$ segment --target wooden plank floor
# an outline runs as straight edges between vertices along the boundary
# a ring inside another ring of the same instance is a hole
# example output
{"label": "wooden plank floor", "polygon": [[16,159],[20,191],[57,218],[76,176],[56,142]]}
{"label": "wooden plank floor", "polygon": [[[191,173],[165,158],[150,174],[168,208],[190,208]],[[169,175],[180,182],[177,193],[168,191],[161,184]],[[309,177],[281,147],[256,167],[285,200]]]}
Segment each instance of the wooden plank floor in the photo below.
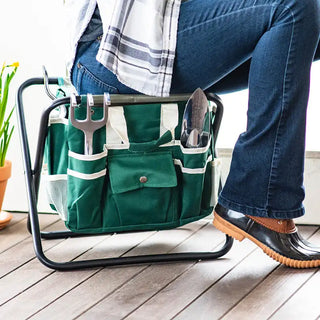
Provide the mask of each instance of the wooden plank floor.
{"label": "wooden plank floor", "polygon": [[[91,269],[78,271],[60,272],[46,268],[35,257],[31,238],[26,229],[26,214],[14,214],[14,219],[8,227],[0,232],[0,319],[12,320],[25,319],[107,319],[154,320],[177,319],[181,320],[220,319],[258,319],[290,319],[309,320],[320,319],[320,302],[318,293],[320,286],[320,273],[318,269],[297,270],[284,267],[271,259],[249,241],[237,242],[226,256],[215,261],[174,263]],[[207,219],[174,230],[113,235],[61,240],[49,240],[43,241],[44,250],[49,258],[59,262],[74,259],[99,258],[106,252],[111,256],[125,256],[157,253],[212,250],[224,242],[224,235],[212,226],[211,221]],[[62,229],[62,223],[54,215],[40,215],[42,229],[57,230]],[[299,230],[314,242],[320,243],[320,227],[304,226]]]}

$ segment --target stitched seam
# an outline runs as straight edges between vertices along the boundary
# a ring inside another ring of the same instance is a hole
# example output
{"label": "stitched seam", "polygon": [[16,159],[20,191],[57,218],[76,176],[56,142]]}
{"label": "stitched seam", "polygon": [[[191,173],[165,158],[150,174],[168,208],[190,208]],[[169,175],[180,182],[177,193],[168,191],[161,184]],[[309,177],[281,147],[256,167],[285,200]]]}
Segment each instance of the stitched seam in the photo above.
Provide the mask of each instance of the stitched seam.
{"label": "stitched seam", "polygon": [[[205,24],[210,23],[221,18],[224,18],[231,15],[236,14],[243,11],[249,10],[253,8],[256,8],[267,7],[271,5],[269,4],[265,4],[261,5],[255,5],[248,7],[244,8],[221,15],[210,19],[199,23],[190,27],[187,28],[180,31],[178,30],[177,34],[181,34],[187,31],[193,30],[194,29]],[[270,6],[272,7],[273,7],[280,2],[275,1],[275,3]],[[284,5],[281,5],[286,9],[291,10],[290,8]]]}
{"label": "stitched seam", "polygon": [[280,127],[282,122],[284,110],[284,102],[286,86],[286,77],[288,69],[288,64],[289,60],[290,52],[292,49],[293,36],[295,23],[295,19],[294,15],[292,11],[289,7],[285,6],[284,7],[290,12],[291,18],[292,16],[293,24],[291,34],[290,42],[287,56],[286,67],[284,74],[283,80],[282,97],[281,108],[281,112],[276,134],[272,156],[272,160],[271,165],[269,179],[267,190],[266,208],[270,207],[269,206],[271,195],[271,188],[273,173],[276,168],[275,167],[276,157],[275,153],[277,148],[278,148],[279,135]]}

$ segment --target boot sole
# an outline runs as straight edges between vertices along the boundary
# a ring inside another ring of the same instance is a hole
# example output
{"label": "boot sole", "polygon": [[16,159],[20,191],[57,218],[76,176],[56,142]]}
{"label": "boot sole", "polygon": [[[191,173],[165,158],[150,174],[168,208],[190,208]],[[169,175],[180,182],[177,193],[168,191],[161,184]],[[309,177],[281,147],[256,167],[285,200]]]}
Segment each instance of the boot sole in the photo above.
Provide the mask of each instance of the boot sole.
{"label": "boot sole", "polygon": [[270,257],[280,263],[293,268],[312,268],[320,266],[320,260],[297,260],[285,257],[271,249],[252,236],[241,229],[232,224],[221,217],[214,211],[214,218],[213,225],[219,230],[237,240],[241,242],[243,239],[247,238],[253,242],[259,247]]}

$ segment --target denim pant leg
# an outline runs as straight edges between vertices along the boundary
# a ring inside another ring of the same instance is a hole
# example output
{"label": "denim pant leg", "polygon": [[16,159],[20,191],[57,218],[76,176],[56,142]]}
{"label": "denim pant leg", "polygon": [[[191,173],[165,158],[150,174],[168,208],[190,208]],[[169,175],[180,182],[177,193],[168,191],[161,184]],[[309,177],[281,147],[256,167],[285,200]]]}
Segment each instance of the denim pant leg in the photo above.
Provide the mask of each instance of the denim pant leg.
{"label": "denim pant leg", "polygon": [[304,212],[302,204],[304,197],[303,179],[306,111],[309,88],[310,67],[319,37],[319,0],[300,1],[296,0],[255,0],[241,1],[221,0],[211,1],[191,0],[182,5],[178,31],[177,58],[174,73],[172,92],[190,91],[199,86],[205,89],[211,86],[233,70],[251,58],[251,64],[249,78],[249,101],[246,133],[241,134],[235,146],[229,175],[218,201],[226,207],[247,214],[266,217],[289,218],[301,216]]}
{"label": "denim pant leg", "polygon": [[[246,89],[248,89],[249,74],[251,62],[251,58],[241,65],[234,70],[229,74],[207,89],[207,91],[221,94],[225,94],[234,92]],[[320,41],[318,44],[313,61],[314,62],[320,60]]]}
{"label": "denim pant leg", "polygon": [[[319,17],[316,9],[317,1],[311,2],[286,1],[287,9],[280,14],[274,21],[269,31],[261,37],[252,55],[249,77],[249,102],[247,126],[247,131],[240,136],[234,149],[234,155],[228,180],[223,190],[219,200],[221,204],[247,214],[277,218],[293,218],[303,215],[304,211],[302,203],[305,195],[303,184],[306,112],[309,90],[310,68],[315,48],[319,38]],[[306,41],[302,39],[306,34],[310,35]],[[302,8],[303,4],[308,7],[308,3],[312,4],[307,8]],[[278,43],[273,50],[272,44]],[[245,190],[239,190],[243,185]]]}

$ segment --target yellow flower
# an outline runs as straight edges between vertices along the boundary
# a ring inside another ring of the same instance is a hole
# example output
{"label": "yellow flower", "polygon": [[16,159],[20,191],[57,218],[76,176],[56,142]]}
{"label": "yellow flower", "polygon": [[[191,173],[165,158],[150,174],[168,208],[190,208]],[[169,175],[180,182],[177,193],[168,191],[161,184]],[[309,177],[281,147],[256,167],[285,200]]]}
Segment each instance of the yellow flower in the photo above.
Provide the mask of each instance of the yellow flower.
{"label": "yellow flower", "polygon": [[19,62],[15,62],[10,65],[7,65],[7,67],[19,67]]}

